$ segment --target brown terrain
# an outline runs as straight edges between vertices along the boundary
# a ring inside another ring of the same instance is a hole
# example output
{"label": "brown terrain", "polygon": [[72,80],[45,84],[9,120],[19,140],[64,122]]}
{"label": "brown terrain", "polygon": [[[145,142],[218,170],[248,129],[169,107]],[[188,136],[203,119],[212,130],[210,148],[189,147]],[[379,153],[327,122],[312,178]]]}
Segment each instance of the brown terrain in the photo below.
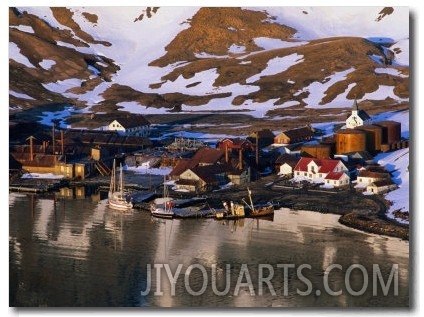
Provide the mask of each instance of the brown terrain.
{"label": "brown terrain", "polygon": [[[256,45],[253,39],[260,37],[274,38],[290,42],[296,29],[274,23],[272,18],[267,13],[228,7],[230,8],[202,8],[188,21],[189,27],[177,35],[166,47],[166,53],[157,60],[145,62],[153,66],[161,67],[178,62],[184,62],[162,78],[150,84],[152,89],[158,88],[167,81],[175,81],[180,75],[189,80],[199,72],[215,68],[219,75],[212,86],[220,87],[236,83],[245,84],[246,79],[263,71],[271,59],[296,54],[302,58],[302,62],[294,65],[285,71],[271,76],[263,76],[252,84],[259,87],[258,91],[245,95],[222,93],[203,95],[186,95],[183,90],[164,94],[140,91],[113,82],[103,94],[104,100],[92,107],[91,111],[111,113],[118,109],[117,103],[124,101],[135,101],[146,107],[177,109],[182,104],[192,106],[195,112],[197,106],[207,104],[211,99],[231,97],[234,109],[240,111],[239,124],[255,121],[262,126],[272,128],[282,123],[251,119],[243,108],[244,101],[251,100],[260,103],[275,99],[275,110],[267,112],[270,117],[287,117],[298,116],[297,120],[288,120],[287,125],[309,122],[342,121],[349,109],[306,109],[302,99],[308,96],[307,91],[295,96],[294,94],[315,82],[325,83],[333,73],[355,68],[346,78],[330,86],[320,104],[328,103],[345,91],[349,84],[356,83],[347,96],[348,99],[361,98],[367,93],[373,92],[381,85],[394,86],[394,93],[401,98],[409,98],[409,78],[375,73],[374,69],[381,66],[371,59],[370,55],[379,56],[383,62],[385,58],[383,48],[362,38],[344,37],[314,40],[300,46],[265,51]],[[82,53],[73,48],[57,45],[59,41],[77,47],[88,47],[91,42],[110,47],[113,43],[97,40],[82,30],[73,18],[73,12],[66,8],[50,8],[57,22],[70,29],[57,29],[35,16],[14,8],[9,8],[9,26],[25,25],[33,27],[34,33],[27,33],[11,27],[9,31],[10,41],[16,43],[22,53],[35,67],[31,68],[9,59],[10,90],[32,96],[34,100],[22,99],[10,95],[10,105],[30,112],[22,115],[28,118],[34,107],[65,104],[81,108],[86,107],[86,103],[48,90],[42,84],[76,78],[81,80],[81,86],[67,91],[77,95],[92,90],[103,82],[110,82],[119,69],[118,65],[108,57]],[[407,104],[398,104],[391,99],[362,101],[361,106],[370,114],[409,108]],[[244,46],[246,53],[256,52],[242,59],[235,59],[240,55],[228,53],[228,48],[233,44]],[[143,9],[134,22],[138,22],[145,17],[153,19],[159,7]],[[85,126],[90,116],[77,114],[67,120],[76,125]],[[52,60],[56,63],[47,71],[37,64],[45,59]],[[300,105],[281,109],[277,106],[292,100],[300,101]],[[85,11],[83,15],[90,23],[96,24],[98,17]],[[196,58],[197,52],[224,57],[224,58]],[[405,75],[409,75],[409,67],[391,66]],[[88,66],[96,68],[101,75],[94,77]],[[153,115],[148,118],[153,122],[167,120]],[[382,17],[392,13],[388,7],[379,13]],[[174,123],[178,117],[185,118],[176,113],[169,113]],[[194,87],[200,83],[193,80],[187,87]],[[219,115],[220,120],[227,117],[225,112]],[[205,120],[205,116],[198,112],[196,115]]]}

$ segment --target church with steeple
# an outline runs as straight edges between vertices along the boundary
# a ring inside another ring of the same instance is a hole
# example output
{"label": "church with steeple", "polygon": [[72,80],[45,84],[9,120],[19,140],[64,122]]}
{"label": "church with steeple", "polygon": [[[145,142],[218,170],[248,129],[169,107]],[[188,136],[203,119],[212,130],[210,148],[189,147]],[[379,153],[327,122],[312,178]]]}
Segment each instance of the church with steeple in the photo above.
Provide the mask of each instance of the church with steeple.
{"label": "church with steeple", "polygon": [[356,98],[353,105],[353,106],[351,115],[346,119],[346,127],[352,129],[359,126],[372,124],[372,121],[369,115],[363,110],[359,110],[358,104]]}

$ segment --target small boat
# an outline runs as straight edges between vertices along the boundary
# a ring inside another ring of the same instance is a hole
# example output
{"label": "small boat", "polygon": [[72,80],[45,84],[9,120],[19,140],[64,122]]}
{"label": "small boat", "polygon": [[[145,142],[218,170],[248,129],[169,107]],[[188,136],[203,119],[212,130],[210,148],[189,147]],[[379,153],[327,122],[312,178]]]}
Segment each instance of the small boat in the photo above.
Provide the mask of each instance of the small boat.
{"label": "small boat", "polygon": [[229,205],[228,206],[227,202],[223,202],[224,210],[225,211],[219,211],[215,212],[215,217],[220,220],[223,219],[235,219],[244,218],[245,216],[245,208],[243,205],[235,203],[231,200]]}
{"label": "small boat", "polygon": [[151,212],[152,216],[160,218],[165,218],[170,219],[174,217],[174,210],[173,212],[174,205],[172,201],[167,201],[163,204],[157,204],[159,205],[153,204],[151,207]]}
{"label": "small boat", "polygon": [[173,209],[175,206],[175,204],[172,197],[169,197],[167,188],[165,183],[166,181],[166,176],[164,176],[163,193],[163,197],[155,199],[153,204],[151,206],[151,212],[152,216],[153,216],[161,218],[166,218],[170,219],[174,217],[174,213]]}
{"label": "small boat", "polygon": [[248,188],[247,187],[249,199],[250,204],[249,204],[243,199],[242,198],[243,203],[245,203],[250,210],[250,211],[247,215],[247,217],[273,217],[274,213],[274,208],[273,204],[269,203],[265,205],[254,205],[252,200],[251,193],[250,189]]}
{"label": "small boat", "polygon": [[114,159],[113,164],[110,186],[110,189],[108,195],[108,203],[110,208],[121,210],[127,210],[133,208],[133,204],[131,200],[128,196],[123,190],[123,183],[122,164],[120,164],[120,175],[119,179],[118,188],[116,188],[116,174],[115,161]]}

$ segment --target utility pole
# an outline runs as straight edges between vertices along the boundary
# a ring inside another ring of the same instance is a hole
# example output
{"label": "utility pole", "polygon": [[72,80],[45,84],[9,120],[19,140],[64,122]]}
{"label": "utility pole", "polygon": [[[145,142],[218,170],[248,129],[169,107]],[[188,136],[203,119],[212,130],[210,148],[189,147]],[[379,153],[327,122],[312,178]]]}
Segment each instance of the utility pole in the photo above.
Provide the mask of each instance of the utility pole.
{"label": "utility pole", "polygon": [[30,144],[30,161],[33,161],[33,139],[37,139],[35,137],[31,135],[31,136],[26,139],[28,140],[29,138]]}
{"label": "utility pole", "polygon": [[52,154],[55,155],[55,125],[53,122],[52,129]]}

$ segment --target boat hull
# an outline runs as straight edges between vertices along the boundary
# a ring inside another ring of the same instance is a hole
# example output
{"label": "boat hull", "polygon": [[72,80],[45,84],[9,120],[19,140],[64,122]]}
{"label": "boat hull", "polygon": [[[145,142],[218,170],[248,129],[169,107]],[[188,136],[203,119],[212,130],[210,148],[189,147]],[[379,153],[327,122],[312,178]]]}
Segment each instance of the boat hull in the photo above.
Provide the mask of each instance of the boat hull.
{"label": "boat hull", "polygon": [[109,207],[114,208],[112,209],[125,210],[131,209],[133,208],[133,204],[131,202],[121,201],[117,201],[110,199],[109,198],[108,204],[109,202]]}
{"label": "boat hull", "polygon": [[261,207],[257,209],[254,209],[247,217],[251,218],[264,217],[273,217],[274,213],[274,207],[272,206],[267,206],[265,207]]}
{"label": "boat hull", "polygon": [[158,213],[151,212],[152,216],[159,218],[170,219],[174,218],[174,214],[165,213],[157,212]]}

